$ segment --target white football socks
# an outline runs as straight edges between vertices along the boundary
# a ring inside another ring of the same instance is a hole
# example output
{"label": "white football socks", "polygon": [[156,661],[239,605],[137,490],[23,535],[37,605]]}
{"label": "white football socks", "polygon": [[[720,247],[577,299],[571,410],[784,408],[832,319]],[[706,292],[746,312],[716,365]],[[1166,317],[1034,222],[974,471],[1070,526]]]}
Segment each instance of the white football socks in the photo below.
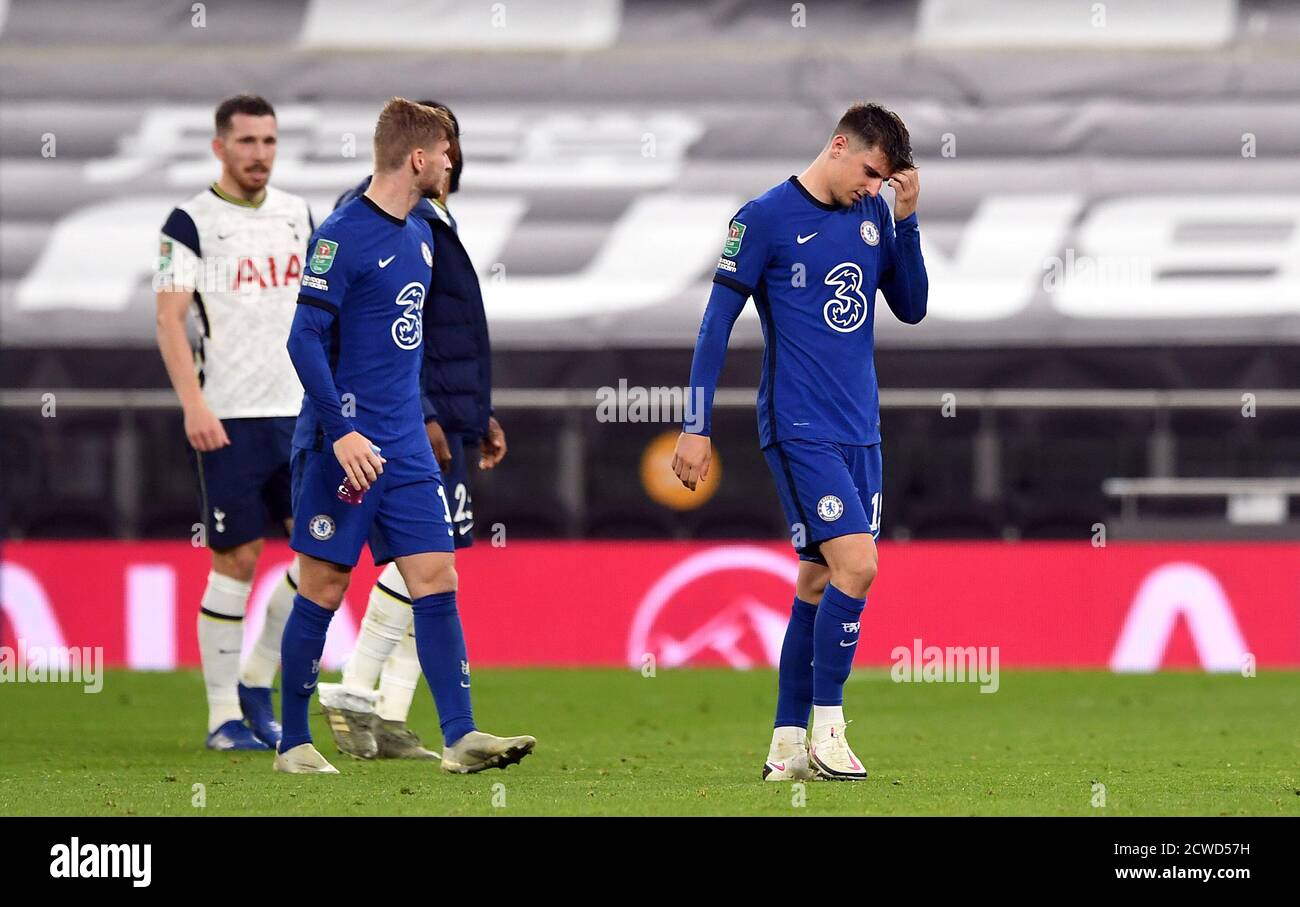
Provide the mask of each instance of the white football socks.
{"label": "white football socks", "polygon": [[820,738],[829,735],[829,727],[834,724],[843,725],[845,721],[842,706],[827,706],[813,705],[813,727],[815,735]]}
{"label": "white football socks", "polygon": [[414,615],[411,605],[395,598],[379,588],[380,584],[400,596],[410,597],[395,563],[390,563],[384,569],[370,594],[354,652],[345,665],[343,671],[342,684],[347,691],[365,694],[373,693],[385,664],[412,627]]}
{"label": "white football socks", "polygon": [[246,687],[272,687],[280,664],[283,629],[291,612],[299,578],[299,565],[296,557],[288,569],[286,578],[277,585],[268,600],[263,625],[251,652],[245,658],[239,679]]}
{"label": "white football socks", "polygon": [[393,651],[383,667],[380,679],[379,696],[375,711],[382,720],[406,722],[421,674],[413,629]]}
{"label": "white football socks", "polygon": [[802,747],[806,746],[807,733],[806,729],[795,726],[774,727],[770,749],[770,754],[777,755],[779,748],[793,746]]}
{"label": "white football socks", "polygon": [[243,719],[236,688],[242,644],[243,618],[252,584],[210,571],[197,622],[198,639],[209,710],[208,731],[212,732],[229,720]]}

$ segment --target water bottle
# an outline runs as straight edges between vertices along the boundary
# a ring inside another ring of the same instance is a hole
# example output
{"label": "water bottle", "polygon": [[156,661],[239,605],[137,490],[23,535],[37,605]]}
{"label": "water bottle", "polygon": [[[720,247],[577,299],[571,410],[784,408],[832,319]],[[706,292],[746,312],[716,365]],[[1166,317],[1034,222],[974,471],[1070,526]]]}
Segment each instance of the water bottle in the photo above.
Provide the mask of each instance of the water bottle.
{"label": "water bottle", "polygon": [[[353,505],[358,505],[362,503],[365,495],[365,490],[353,488],[348,478],[345,477],[337,489],[337,497],[346,503]],[[380,455],[380,448],[372,444],[371,449],[376,455]]]}

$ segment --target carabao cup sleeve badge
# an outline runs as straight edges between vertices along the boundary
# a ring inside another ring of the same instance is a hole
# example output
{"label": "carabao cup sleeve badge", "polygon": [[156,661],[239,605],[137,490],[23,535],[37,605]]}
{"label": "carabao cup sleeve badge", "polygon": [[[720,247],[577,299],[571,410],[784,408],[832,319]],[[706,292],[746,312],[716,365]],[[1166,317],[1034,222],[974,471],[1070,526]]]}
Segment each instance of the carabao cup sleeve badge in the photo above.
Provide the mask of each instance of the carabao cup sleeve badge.
{"label": "carabao cup sleeve badge", "polygon": [[332,265],[338,249],[338,242],[318,238],[309,262],[310,270],[318,274],[325,274]]}

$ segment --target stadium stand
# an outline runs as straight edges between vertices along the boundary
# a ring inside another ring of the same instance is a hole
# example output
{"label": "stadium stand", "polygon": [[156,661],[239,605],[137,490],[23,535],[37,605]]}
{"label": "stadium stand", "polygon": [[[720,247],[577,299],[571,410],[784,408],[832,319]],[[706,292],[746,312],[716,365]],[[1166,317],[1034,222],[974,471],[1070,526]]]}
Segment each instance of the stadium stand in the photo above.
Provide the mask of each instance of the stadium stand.
{"label": "stadium stand", "polygon": [[[1012,32],[973,3],[896,0],[868,5],[822,0],[796,25],[786,5],[589,0],[511,5],[500,24],[489,3],[457,3],[440,22],[412,20],[397,0],[210,3],[201,23],[186,3],[167,13],[146,1],[97,5],[11,0],[0,15],[0,484],[7,537],[184,537],[196,517],[186,449],[154,343],[150,272],[165,212],[216,174],[207,145],[214,102],[241,89],[262,91],[278,108],[282,143],[272,181],[310,199],[319,220],[339,193],[369,171],[369,126],[387,96],[436,96],[454,104],[463,127],[467,168],[453,207],[485,284],[498,390],[568,390],[578,402],[621,378],[646,385],[682,385],[725,221],[740,203],[805,165],[844,106],[864,94],[894,107],[908,120],[924,177],[920,214],[932,289],[930,317],[915,328],[877,317],[884,404],[886,535],[917,538],[1080,537],[1118,506],[1101,491],[1106,478],[1288,476],[1300,469],[1300,403],[1274,392],[1300,387],[1300,69],[1300,8],[1270,0],[1191,3],[1176,31],[1113,12],[1108,26],[1060,15],[1063,4],[1029,4]],[[643,445],[671,424],[608,432],[585,402],[544,408],[498,395],[511,453],[499,471],[476,478],[477,522],[525,537],[779,537],[783,532],[747,406],[726,406],[715,436],[727,469],[723,489],[699,511],[679,514],[649,500],[636,477]],[[723,383],[741,389],[756,385],[762,336],[751,309],[738,322]],[[1219,404],[1185,406],[1154,394],[1143,404],[1107,406],[1069,394],[1224,390]],[[1062,393],[1029,406],[984,404],[977,393],[1021,389]],[[58,446],[39,402],[50,391],[58,401]],[[1259,395],[1258,416],[1243,417],[1241,394]],[[944,393],[955,393],[956,415],[943,414]]]}

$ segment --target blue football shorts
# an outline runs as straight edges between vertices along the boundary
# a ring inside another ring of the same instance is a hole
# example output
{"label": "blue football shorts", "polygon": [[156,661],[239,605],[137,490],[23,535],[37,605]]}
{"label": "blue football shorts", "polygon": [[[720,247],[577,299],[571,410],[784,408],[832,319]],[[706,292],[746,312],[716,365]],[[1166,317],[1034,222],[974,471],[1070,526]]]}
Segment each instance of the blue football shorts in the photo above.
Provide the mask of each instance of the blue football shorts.
{"label": "blue football shorts", "polygon": [[414,456],[388,458],[380,475],[359,504],[350,504],[338,498],[338,489],[346,475],[331,450],[319,451],[295,448],[292,467],[294,527],[290,544],[293,550],[323,560],[352,568],[357,563],[362,546],[368,541],[377,566],[403,556],[429,552],[452,552],[454,548],[452,520],[440,470],[429,448]]}
{"label": "blue football shorts", "polygon": [[478,454],[478,441],[472,437],[450,433],[447,438],[452,455],[452,461],[443,476],[453,523],[454,543],[457,549],[467,548],[472,545],[474,524],[473,504],[469,481],[469,460]]}
{"label": "blue football shorts", "polygon": [[882,464],[880,444],[862,446],[815,440],[789,440],[764,447],[764,454],[775,481],[781,503],[801,560],[826,564],[820,553],[820,543],[844,535],[866,533],[878,539],[881,526],[882,502]]}

